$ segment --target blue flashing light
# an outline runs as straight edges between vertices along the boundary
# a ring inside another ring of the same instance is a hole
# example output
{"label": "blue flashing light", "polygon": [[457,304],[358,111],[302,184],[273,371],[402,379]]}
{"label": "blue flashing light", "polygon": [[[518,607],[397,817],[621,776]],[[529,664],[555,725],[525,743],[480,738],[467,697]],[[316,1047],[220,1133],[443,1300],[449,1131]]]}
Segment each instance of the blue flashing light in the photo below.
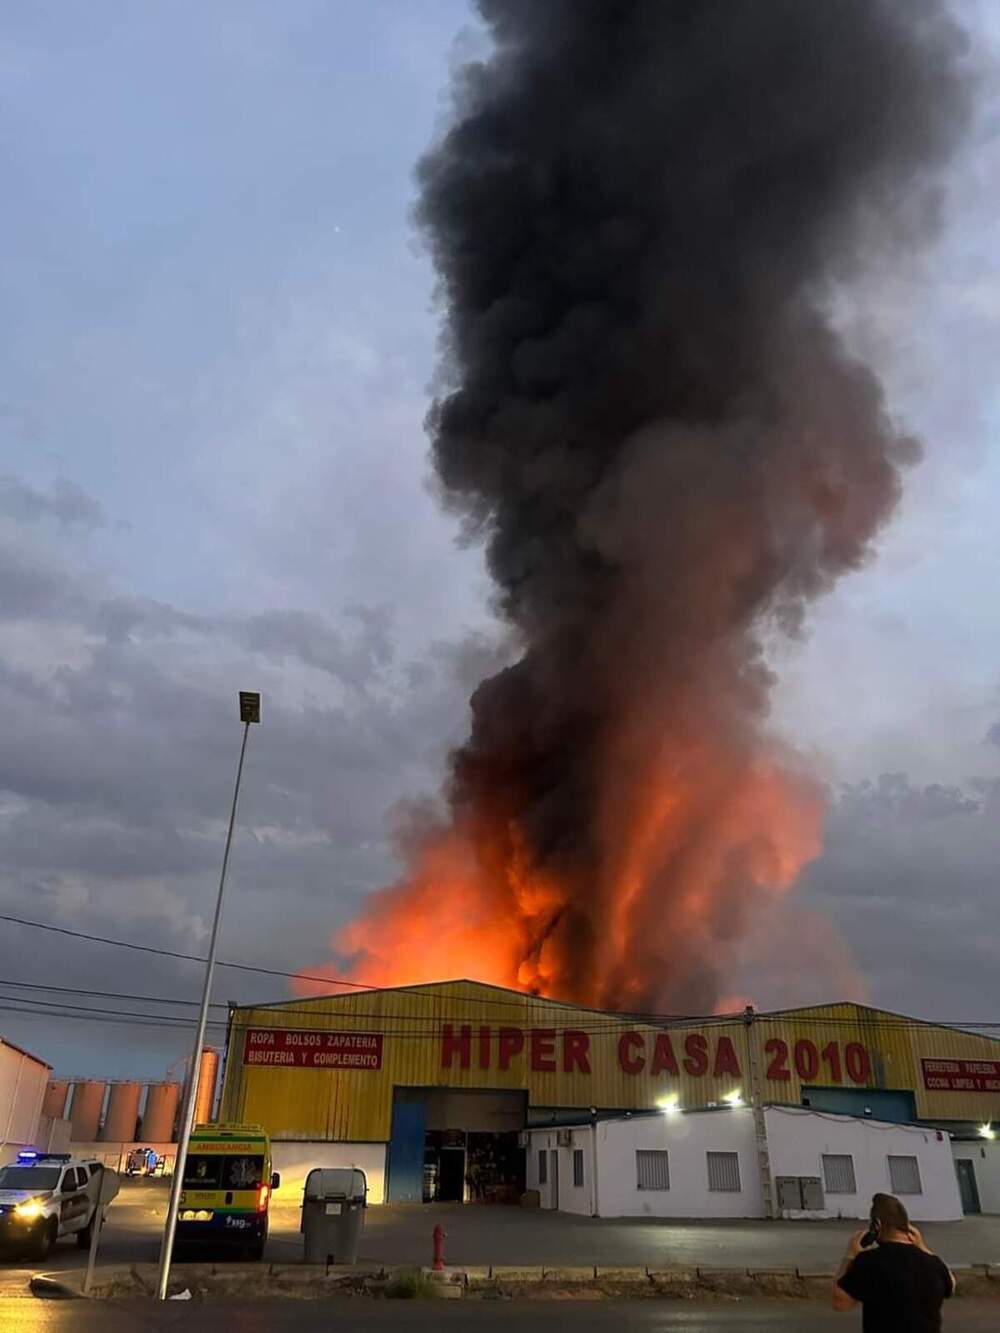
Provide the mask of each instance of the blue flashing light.
{"label": "blue flashing light", "polygon": [[33,1162],[37,1159],[39,1155],[37,1151],[32,1149],[26,1149],[18,1152],[18,1162]]}

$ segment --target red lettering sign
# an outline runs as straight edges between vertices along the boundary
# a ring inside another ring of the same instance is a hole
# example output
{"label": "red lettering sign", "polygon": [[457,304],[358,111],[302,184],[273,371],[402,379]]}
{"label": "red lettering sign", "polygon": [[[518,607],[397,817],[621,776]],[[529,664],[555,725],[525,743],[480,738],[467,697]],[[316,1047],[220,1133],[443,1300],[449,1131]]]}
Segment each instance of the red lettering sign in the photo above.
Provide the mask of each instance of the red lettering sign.
{"label": "red lettering sign", "polygon": [[532,1029],[530,1036],[530,1066],[533,1072],[556,1072],[555,1047],[555,1040],[556,1034],[554,1029]]}
{"label": "red lettering sign", "polygon": [[787,1043],[779,1038],[771,1038],[765,1043],[764,1048],[765,1055],[772,1057],[766,1071],[766,1078],[770,1080],[787,1081],[791,1080],[791,1071],[787,1068],[788,1050]]}
{"label": "red lettering sign", "polygon": [[679,1075],[679,1069],[670,1036],[666,1033],[657,1034],[651,1069],[652,1075],[665,1071],[675,1076]]}
{"label": "red lettering sign", "polygon": [[500,1027],[498,1038],[498,1069],[507,1070],[510,1066],[511,1058],[515,1055],[520,1054],[524,1048],[524,1034],[520,1029],[508,1027]]}
{"label": "red lettering sign", "polygon": [[821,1051],[821,1057],[829,1066],[829,1076],[831,1081],[836,1084],[842,1083],[841,1062],[839,1046],[836,1042],[831,1042]]}
{"label": "red lettering sign", "polygon": [[867,1048],[859,1043],[851,1042],[845,1047],[845,1061],[849,1079],[858,1084],[865,1084],[871,1076],[871,1066],[869,1054]]}
{"label": "red lettering sign", "polygon": [[796,1072],[801,1080],[811,1082],[816,1079],[819,1069],[820,1057],[815,1043],[807,1039],[801,1039],[795,1043],[794,1058]]}
{"label": "red lettering sign", "polygon": [[[645,1059],[641,1053],[644,1047],[644,1039],[641,1033],[634,1032],[626,1032],[621,1035],[618,1042],[618,1058],[621,1069],[627,1074],[639,1074],[645,1066]],[[637,1050],[640,1054],[632,1054],[633,1050]]]}
{"label": "red lettering sign", "polygon": [[949,1091],[992,1092],[1000,1091],[1000,1061],[924,1059],[921,1061],[924,1085],[927,1090]]}
{"label": "red lettering sign", "polygon": [[248,1028],[245,1034],[243,1053],[244,1066],[350,1070],[378,1070],[383,1067],[383,1033],[313,1031],[272,1028]]}
{"label": "red lettering sign", "polygon": [[698,1033],[692,1033],[687,1036],[684,1043],[684,1048],[686,1057],[683,1063],[685,1071],[692,1076],[702,1076],[706,1074],[708,1069],[708,1044],[705,1036]]}
{"label": "red lettering sign", "polygon": [[459,1036],[455,1035],[451,1024],[444,1024],[442,1034],[442,1051],[441,1066],[446,1069],[451,1068],[454,1058],[458,1056],[460,1069],[468,1069],[470,1065],[471,1029],[470,1025],[461,1025]]}
{"label": "red lettering sign", "polygon": [[[812,1039],[803,1038],[796,1041],[793,1056],[796,1074],[803,1083],[810,1083],[827,1073],[821,1070],[822,1063],[827,1064],[830,1082],[843,1083],[841,1048],[837,1042],[828,1043],[820,1053]],[[790,1054],[788,1044],[782,1038],[774,1037],[765,1041],[763,1049],[768,1062],[765,1075],[768,1080],[787,1082],[793,1077],[788,1063]],[[849,1079],[857,1085],[867,1084],[871,1074],[871,1062],[867,1048],[856,1042],[849,1042],[844,1049],[843,1060]]]}
{"label": "red lettering sign", "polygon": [[577,1069],[582,1073],[590,1074],[589,1053],[589,1036],[585,1031],[567,1030],[563,1034],[563,1048],[562,1063],[563,1071],[569,1073]]}
{"label": "red lettering sign", "polygon": [[737,1078],[741,1078],[741,1071],[736,1052],[731,1039],[724,1035],[719,1038],[713,1070],[713,1076],[719,1077],[725,1074],[732,1075]]}

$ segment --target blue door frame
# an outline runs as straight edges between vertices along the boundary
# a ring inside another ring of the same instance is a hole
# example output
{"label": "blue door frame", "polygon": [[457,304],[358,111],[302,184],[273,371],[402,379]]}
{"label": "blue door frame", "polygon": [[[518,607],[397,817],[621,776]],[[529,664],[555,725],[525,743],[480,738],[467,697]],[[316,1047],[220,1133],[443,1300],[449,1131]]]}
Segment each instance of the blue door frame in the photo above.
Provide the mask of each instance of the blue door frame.
{"label": "blue door frame", "polygon": [[421,1090],[396,1089],[394,1093],[391,1134],[389,1146],[386,1198],[389,1203],[421,1203],[423,1199],[423,1181],[425,1150],[426,1112],[424,1096]]}

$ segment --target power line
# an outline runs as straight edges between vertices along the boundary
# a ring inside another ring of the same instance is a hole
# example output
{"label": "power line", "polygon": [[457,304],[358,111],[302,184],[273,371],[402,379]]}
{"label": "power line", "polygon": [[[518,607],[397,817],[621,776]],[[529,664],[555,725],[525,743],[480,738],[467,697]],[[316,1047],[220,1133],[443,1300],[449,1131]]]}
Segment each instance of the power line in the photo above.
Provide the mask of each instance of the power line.
{"label": "power line", "polygon": [[[101,1017],[95,1014],[71,1012],[55,1013],[51,1011],[20,1007],[7,1004],[0,1004],[0,1011],[27,1017],[54,1019],[68,1019],[86,1021],[98,1024],[102,1023],[152,1027],[164,1029],[190,1030],[192,1024],[177,1020],[165,1020],[149,1016],[127,1016]],[[226,1026],[218,1020],[209,1020],[212,1027]]]}
{"label": "power line", "polygon": [[[183,1017],[122,1010],[108,1010],[87,1006],[74,1006],[64,1002],[54,1002],[51,1006],[41,1007],[47,1002],[0,995],[0,1011],[25,1017],[46,1018],[59,1021],[66,1019],[111,1025],[154,1027],[166,1030],[190,1031],[191,1022]],[[380,1034],[393,1040],[416,1041],[435,1040],[441,1037],[444,1020],[438,1020],[431,1026],[420,1028],[402,1028],[382,1025],[376,1029]],[[632,1029],[624,1023],[620,1029],[592,1028],[581,1027],[539,1029],[556,1039],[568,1033],[592,1036],[609,1036],[624,1035]],[[221,1033],[228,1027],[223,1019],[209,1019],[209,1025]],[[470,1040],[478,1040],[474,1024],[461,1024],[471,1027]],[[394,1016],[391,1021],[427,1021],[416,1019],[407,1020],[406,1016]],[[238,1024],[234,1032],[244,1031],[252,1024]],[[662,1029],[664,1033],[677,1035],[677,1025],[672,1029]],[[693,1029],[696,1024],[681,1026],[681,1031]],[[383,1023],[385,1016],[372,1016]],[[646,1034],[651,1038],[659,1033],[655,1031]],[[349,1015],[350,1020],[356,1019],[357,1015]]]}
{"label": "power line", "polygon": [[[0,998],[18,1006],[6,1005],[6,1011],[51,1018],[71,1017],[96,1021],[141,1021],[144,1025],[186,1029],[191,1024],[184,1017],[72,1004],[63,1000],[49,1002],[41,999],[0,994]],[[440,1016],[432,1019],[422,1016],[371,1014],[353,1012],[342,1017],[352,1021],[367,1019],[379,1024],[378,1031],[386,1037],[423,1040],[440,1038],[444,1024],[460,1029],[470,1027],[470,1039],[478,1039],[476,1024],[466,1021],[468,1015]],[[566,1033],[612,1037],[630,1032],[637,1026],[633,1020],[614,1020],[598,1027],[576,1026],[540,1028],[558,1038]],[[666,1033],[734,1025],[734,1018],[681,1025],[661,1029]],[[84,992],[88,995],[102,995],[108,999],[127,998],[164,1002],[161,997],[131,997],[109,992]],[[303,1014],[316,1019],[316,1010],[279,1009],[274,1011],[284,1017]],[[255,1025],[243,1020],[234,1025],[237,1033]],[[829,1020],[796,1018],[794,1022],[825,1024]],[[861,1025],[849,1020],[842,1020],[856,1032],[860,1032]],[[213,1018],[212,1025],[219,1028],[227,1027],[225,1020]],[[390,1024],[406,1023],[412,1026],[385,1026],[387,1018]],[[3,981],[4,985],[34,984]],[[55,988],[66,994],[72,988]],[[321,1015],[336,1020],[336,1014]],[[177,1000],[178,1005],[193,1003]],[[877,1021],[872,1026],[880,1026]]]}
{"label": "power line", "polygon": [[[174,997],[144,995],[22,981],[0,977],[0,985],[62,995],[79,995],[91,998],[112,999],[153,1004],[196,1007],[197,1001]],[[792,1021],[786,1014],[772,1015],[754,1013],[754,1022],[773,1025],[794,1021],[796,1026],[811,1024],[826,1027],[846,1026],[855,1030],[862,1026],[909,1029],[927,1027],[925,1021],[900,1018],[873,1018],[825,1017],[805,1014],[795,1015]],[[426,1024],[426,1035],[437,1035],[443,1023],[471,1024],[468,1014],[411,1015],[403,1014],[388,1015],[353,1008],[345,1017],[371,1020]],[[555,1027],[555,1031],[583,1031],[592,1034],[632,1029],[638,1020],[634,1015],[610,1016],[604,1022],[591,1026]],[[682,1024],[674,1023],[673,1027],[727,1026],[745,1021],[742,1013],[706,1016]],[[265,1010],[286,1017],[317,1017],[317,1008],[295,1008],[293,1000],[275,1005],[260,1006]],[[247,1026],[246,1017],[255,1006],[241,1006],[238,1026]],[[980,1023],[975,1025],[984,1028],[1000,1027],[1000,1023]],[[223,1002],[211,1002],[215,1009],[229,1009]],[[957,1027],[974,1025],[950,1024]]]}
{"label": "power line", "polygon": [[[108,999],[112,998],[168,1005],[197,1007],[198,1001],[171,997],[139,995],[119,992],[113,992],[22,981],[5,978],[0,978],[0,985],[14,986],[20,989],[28,989],[53,993],[79,995]],[[212,1002],[212,1007],[225,1009],[229,1007],[223,1002]]]}
{"label": "power line", "polygon": [[[1000,1021],[932,1021],[897,1015],[885,1017],[864,1013],[857,1016],[828,1016],[782,1011],[772,1014],[754,1012],[753,1022],[760,1024],[833,1027],[893,1029],[918,1029],[937,1026],[959,1030],[1000,1029]],[[677,1029],[730,1025],[744,1020],[743,1012],[715,1015],[677,1015],[651,1012],[614,1015],[580,1006],[578,1011],[595,1015],[591,1022],[551,1029],[559,1033],[565,1031],[585,1032],[591,1035],[629,1030],[639,1024]],[[78,931],[0,913],[0,920],[30,928],[114,947],[187,961],[205,962],[203,957]],[[378,993],[381,988],[351,981],[219,960],[218,966],[269,976],[348,987],[359,993]],[[173,997],[155,997],[47,986],[37,983],[3,982],[14,986],[101,998],[118,998],[138,1002],[190,1005],[197,1002]],[[405,1035],[438,1035],[442,1023],[468,1021],[467,1013],[453,1017],[438,1013],[421,1015],[392,1015],[391,1021],[424,1022],[430,1025],[426,1033],[409,1032]],[[292,1008],[291,1002],[281,1001],[254,1005],[239,1006],[240,1011],[271,1009],[285,1017],[298,1016],[314,1018],[323,1014],[315,1008]],[[521,1017],[535,999],[545,1003],[547,998],[524,993],[523,999],[479,998],[476,1004],[483,1007],[515,1009]],[[386,989],[440,1005],[443,997],[427,988],[399,986]],[[344,1018],[384,1021],[387,1014],[353,1010]],[[305,1001],[312,1006],[330,1000],[355,997],[332,994]],[[569,1002],[555,1001],[561,1007],[576,1009]],[[397,1030],[383,1029],[387,1035],[403,1035]],[[156,1015],[135,1015],[154,1020]],[[225,1008],[219,1001],[212,1007]]]}
{"label": "power line", "polygon": [[[196,1007],[197,1001],[171,997],[142,995],[20,981],[8,978],[0,978],[0,985],[62,995],[77,995],[93,998],[127,1000],[133,1002]],[[469,1023],[468,1014],[409,1015],[403,1014],[386,1015],[381,1013],[352,1009],[348,1017],[383,1022],[388,1016],[392,1022],[420,1023],[425,1025],[425,1035],[439,1035],[442,1023]],[[559,1031],[587,1032],[593,1034],[631,1029],[637,1020],[630,1016],[619,1018],[610,1015],[598,1025],[589,1027],[574,1026],[553,1029]],[[296,1008],[291,1001],[276,1006],[263,1006],[270,1012],[278,1013],[283,1017],[301,1017],[316,1018],[319,1011],[315,1008]],[[714,1016],[697,1020],[697,1025],[709,1024],[714,1025],[736,1021],[736,1017]],[[212,1002],[212,1008],[229,1009],[223,1002]],[[255,1006],[240,1007],[242,1015]],[[394,1035],[403,1030],[393,1028]],[[38,1004],[50,1003],[39,999]]]}
{"label": "power line", "polygon": [[[36,1007],[41,1011],[55,1009],[86,1014],[137,1017],[159,1021],[165,1024],[188,1026],[188,1020],[180,1016],[166,1015],[116,1009],[107,1009],[88,1006],[71,1004],[65,1001],[47,1001],[35,998],[29,999],[0,993],[0,1000]],[[224,1020],[214,1020],[224,1026]],[[52,1016],[59,1017],[59,1013]]]}
{"label": "power line", "polygon": [[[329,986],[343,986],[359,992],[375,992],[386,989],[438,1004],[442,997],[419,986],[396,986],[381,988],[341,978],[286,971],[241,963],[217,960],[217,966],[285,979],[316,982]],[[115,947],[186,961],[205,963],[204,957],[73,930],[67,928],[29,920],[8,914],[0,914],[0,920],[30,928]],[[708,1022],[729,1021],[737,1017],[672,1014],[624,1014],[622,1020],[682,1023],[691,1020],[701,1024]],[[524,993],[522,999],[479,998],[478,1003],[496,1008],[514,1009],[523,1014],[525,1006],[533,1000],[546,998]],[[589,1012],[600,1018],[604,1012],[562,1001],[549,1001],[567,1008]],[[335,998],[335,994],[316,997],[317,1000]],[[611,1019],[615,1026],[620,1025],[619,1020]],[[264,1008],[260,1005],[243,1007]]]}
{"label": "power line", "polygon": [[[7,914],[0,914],[0,920],[30,928],[106,945],[184,961],[207,962],[205,957],[73,930],[67,928],[34,921]],[[374,991],[380,988],[342,978],[312,975],[301,972],[292,972],[241,963],[217,960],[217,966],[279,978],[314,982],[333,987],[341,986],[360,992]],[[441,998],[417,987],[390,987],[391,990],[434,1001]],[[480,1001],[495,1006],[523,1010],[524,1002],[533,998],[526,994],[525,1001],[513,1000],[507,1001],[496,998]],[[575,1007],[567,1003],[568,1008]]]}

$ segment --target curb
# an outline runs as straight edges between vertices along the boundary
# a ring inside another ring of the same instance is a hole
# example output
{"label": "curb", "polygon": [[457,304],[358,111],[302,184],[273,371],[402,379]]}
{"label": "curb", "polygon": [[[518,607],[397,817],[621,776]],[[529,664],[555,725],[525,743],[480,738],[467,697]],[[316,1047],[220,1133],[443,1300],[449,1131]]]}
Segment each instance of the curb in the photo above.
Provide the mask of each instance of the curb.
{"label": "curb", "polygon": [[59,1274],[38,1273],[32,1276],[29,1284],[32,1294],[36,1297],[43,1299],[90,1299],[84,1297],[80,1286],[69,1277]]}
{"label": "curb", "polygon": [[[832,1270],[803,1268],[641,1267],[600,1266],[456,1265],[436,1274],[427,1268],[418,1270],[435,1284],[439,1298],[484,1298],[523,1295],[546,1299],[611,1295],[618,1299],[765,1298],[778,1297],[810,1301],[823,1297],[832,1279]],[[413,1266],[359,1264],[343,1265],[191,1265],[173,1275],[176,1283],[200,1299],[229,1296],[249,1285],[253,1295],[295,1299],[329,1298],[340,1294],[378,1299],[384,1295],[386,1283],[400,1273],[413,1273]],[[122,1294],[122,1283],[135,1295],[153,1298],[153,1266],[131,1265],[98,1269],[91,1293],[85,1298],[81,1289],[82,1273],[36,1273],[30,1280],[32,1295],[46,1299],[100,1299]],[[959,1273],[958,1294],[1000,1300],[1000,1265],[970,1265]]]}

